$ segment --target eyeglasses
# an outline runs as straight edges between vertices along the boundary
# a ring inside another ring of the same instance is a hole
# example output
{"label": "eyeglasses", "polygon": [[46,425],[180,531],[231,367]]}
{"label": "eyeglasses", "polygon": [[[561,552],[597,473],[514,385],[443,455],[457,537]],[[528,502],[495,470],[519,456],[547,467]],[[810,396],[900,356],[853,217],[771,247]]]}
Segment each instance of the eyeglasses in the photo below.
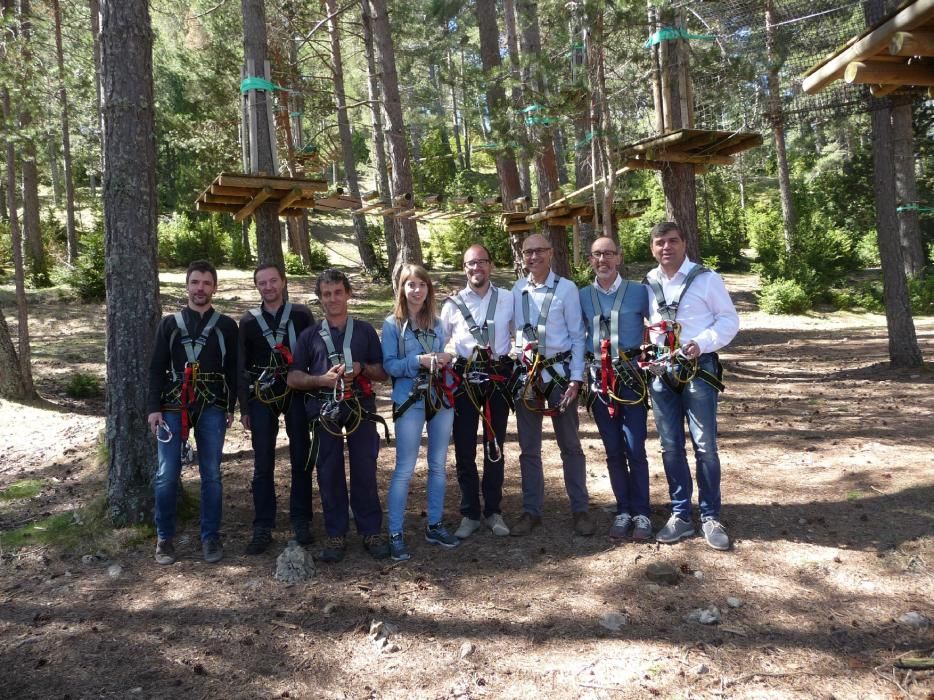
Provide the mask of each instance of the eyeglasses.
{"label": "eyeglasses", "polygon": [[549,247],[544,248],[532,248],[523,250],[522,253],[523,257],[530,258],[536,255],[543,255],[552,249]]}
{"label": "eyeglasses", "polygon": [[488,259],[473,259],[475,260],[466,261],[463,265],[467,268],[475,268],[485,266],[492,262]]}
{"label": "eyeglasses", "polygon": [[590,256],[596,259],[610,258],[614,257],[619,253],[616,251],[593,251]]}

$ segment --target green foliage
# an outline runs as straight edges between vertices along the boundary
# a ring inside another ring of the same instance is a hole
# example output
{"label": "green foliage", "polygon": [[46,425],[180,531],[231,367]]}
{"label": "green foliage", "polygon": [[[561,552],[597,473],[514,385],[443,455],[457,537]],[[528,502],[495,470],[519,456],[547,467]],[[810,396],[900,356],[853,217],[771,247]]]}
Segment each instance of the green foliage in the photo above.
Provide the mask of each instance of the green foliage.
{"label": "green foliage", "polygon": [[[244,270],[249,270],[253,268],[254,262],[254,258],[243,245],[242,232],[239,226],[233,227],[230,233],[230,247],[229,264],[237,269]],[[255,226],[251,220],[247,238],[252,241],[255,240]]]}
{"label": "green foliage", "polygon": [[65,392],[67,396],[77,399],[92,398],[98,397],[102,395],[102,387],[100,378],[94,375],[78,372],[70,376],[65,386]]}
{"label": "green foliage", "polygon": [[811,300],[804,288],[797,282],[793,280],[780,279],[767,282],[763,285],[759,295],[760,308],[768,314],[798,314],[803,313],[811,307]]}
{"label": "green foliage", "polygon": [[637,218],[620,220],[618,228],[621,250],[626,264],[652,261],[649,232],[655,224],[666,219],[665,200],[663,191],[656,177],[652,173],[638,172],[627,178],[627,189],[622,194],[624,198],[647,198],[651,201],[643,215]]}
{"label": "green foliage", "polygon": [[287,275],[307,275],[308,271],[301,257],[297,254],[289,252],[284,255],[284,264]]}
{"label": "green foliage", "polygon": [[909,280],[909,287],[913,314],[918,315],[934,315],[934,275],[928,274],[920,278]]}
{"label": "green foliage", "polygon": [[176,267],[185,267],[194,259],[208,259],[217,266],[225,265],[231,254],[233,236],[240,236],[240,230],[231,231],[229,219],[213,215],[206,217],[194,217],[184,213],[175,213],[170,216],[160,218],[158,229],[158,257],[161,264]]}
{"label": "green foliage", "polygon": [[4,489],[0,489],[0,501],[8,501],[31,498],[39,494],[44,486],[44,481],[40,479],[25,479],[14,482]]}
{"label": "green foliage", "polygon": [[320,272],[330,267],[331,265],[326,248],[320,243],[316,241],[310,241],[309,246],[310,251],[309,268],[309,272]]}
{"label": "green foliage", "polygon": [[445,143],[443,136],[445,127],[440,126],[430,129],[420,145],[421,151],[421,159],[413,164],[413,177],[416,191],[434,194],[446,194],[450,192],[455,180],[456,171],[455,162],[449,143]]}
{"label": "green foliage", "polygon": [[103,301],[106,297],[105,280],[105,241],[103,231],[101,227],[82,235],[79,240],[79,255],[74,267],[67,276],[67,281],[83,303],[94,303]]}
{"label": "green foliage", "polygon": [[742,250],[747,244],[745,213],[740,206],[737,187],[720,168],[710,172],[698,181],[699,250],[705,265],[722,270],[736,270],[745,266]]}

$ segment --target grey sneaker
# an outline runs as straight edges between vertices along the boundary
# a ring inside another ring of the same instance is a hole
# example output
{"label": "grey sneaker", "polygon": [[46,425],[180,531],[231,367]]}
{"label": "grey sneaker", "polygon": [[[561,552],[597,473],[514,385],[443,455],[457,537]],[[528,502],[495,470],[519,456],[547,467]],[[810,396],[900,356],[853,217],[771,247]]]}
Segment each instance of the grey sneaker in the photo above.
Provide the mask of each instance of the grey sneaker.
{"label": "grey sneaker", "polygon": [[456,548],[461,542],[458,538],[450,534],[442,522],[431,525],[427,525],[425,532],[425,541],[431,544],[437,544],[445,548]]}
{"label": "grey sneaker", "polygon": [[411,556],[404,542],[403,534],[401,532],[391,534],[389,540],[390,553],[393,561],[405,561],[410,560]]}
{"label": "grey sneaker", "polygon": [[716,550],[724,551],[729,550],[731,542],[728,535],[723,525],[717,520],[713,518],[707,518],[702,523],[702,528],[706,542],[711,547]]}
{"label": "grey sneaker", "polygon": [[223,550],[219,538],[215,537],[211,537],[203,541],[202,546],[204,560],[209,563],[218,563],[223,557]]}
{"label": "grey sneaker", "polygon": [[170,565],[176,561],[176,555],[173,540],[170,538],[159,540],[158,539],[154,557],[155,561],[160,565]]}
{"label": "grey sneaker", "polygon": [[460,539],[466,539],[480,529],[481,525],[481,522],[464,516],[461,521],[460,525],[454,534],[454,536]]}
{"label": "grey sneaker", "polygon": [[631,516],[627,513],[620,513],[615,518],[607,534],[608,539],[613,540],[621,540],[627,537],[632,521]]}
{"label": "grey sneaker", "polygon": [[632,540],[641,542],[649,540],[652,535],[652,525],[650,519],[644,515],[637,515],[632,518],[633,527]]}
{"label": "grey sneaker", "polygon": [[673,514],[663,528],[657,533],[655,538],[657,542],[667,544],[672,544],[695,534],[695,529],[690,521],[686,521]]}
{"label": "grey sneaker", "polygon": [[487,518],[486,519],[486,523],[494,536],[508,536],[510,533],[510,529],[506,524],[501,514],[495,513]]}

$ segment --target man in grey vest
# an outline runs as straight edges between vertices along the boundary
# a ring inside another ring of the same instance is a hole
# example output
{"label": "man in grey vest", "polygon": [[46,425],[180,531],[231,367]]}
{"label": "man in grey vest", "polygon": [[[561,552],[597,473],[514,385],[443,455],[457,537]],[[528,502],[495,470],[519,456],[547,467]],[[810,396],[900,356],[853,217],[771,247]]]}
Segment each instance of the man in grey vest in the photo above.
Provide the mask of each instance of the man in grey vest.
{"label": "man in grey vest", "polygon": [[717,407],[722,371],[716,351],[731,343],[739,328],[738,316],[721,277],[687,258],[684,236],[676,224],[662,221],[651,230],[651,250],[659,265],[648,273],[645,281],[650,287],[650,333],[654,348],[654,361],[648,366],[653,375],[650,387],[654,417],[660,439],[673,512],[667,523],[656,535],[657,542],[670,544],[695,534],[692,513],[693,482],[686,455],[684,423],[687,418],[695,455],[701,525],[707,544],[717,550],[729,550],[730,540],[720,520],[721,499],[720,490],[721,468],[717,448]]}

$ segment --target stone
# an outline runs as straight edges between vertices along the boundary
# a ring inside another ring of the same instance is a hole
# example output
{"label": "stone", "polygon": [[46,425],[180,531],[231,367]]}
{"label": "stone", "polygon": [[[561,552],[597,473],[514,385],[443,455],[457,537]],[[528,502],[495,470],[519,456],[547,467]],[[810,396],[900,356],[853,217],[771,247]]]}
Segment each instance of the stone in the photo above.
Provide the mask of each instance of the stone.
{"label": "stone", "polygon": [[275,580],[285,583],[296,583],[305,581],[316,575],[316,568],[311,554],[305,549],[291,540],[277,559],[276,563]]}
{"label": "stone", "polygon": [[693,574],[694,578],[698,580],[703,580],[704,576],[703,572],[699,570],[697,570],[693,572]]}
{"label": "stone", "polygon": [[708,673],[709,669],[705,663],[700,663],[691,669],[691,673],[694,675],[702,675]]}
{"label": "stone", "polygon": [[329,602],[322,607],[322,612],[325,616],[329,616],[333,614],[333,612],[338,608],[337,604],[333,602]]}
{"label": "stone", "polygon": [[688,622],[692,622],[707,625],[718,624],[721,618],[721,614],[719,610],[716,606],[712,605],[705,608],[695,609],[688,614],[684,619]]}
{"label": "stone", "polygon": [[108,576],[113,579],[117,579],[122,575],[123,571],[123,566],[117,563],[114,563],[109,566],[107,570]]}
{"label": "stone", "polygon": [[736,609],[742,606],[743,604],[742,600],[734,596],[726,597],[726,602],[728,607]]}
{"label": "stone", "polygon": [[898,618],[898,622],[904,625],[918,630],[922,630],[928,627],[930,621],[925,616],[918,612],[914,611],[906,612]]}
{"label": "stone", "polygon": [[659,584],[676,585],[680,582],[681,575],[678,569],[671,564],[663,563],[650,563],[645,570],[645,575],[649,580]]}
{"label": "stone", "polygon": [[798,524],[800,525],[804,525],[808,524],[808,523],[807,519],[803,518],[804,517],[798,519]]}
{"label": "stone", "polygon": [[618,631],[623,627],[628,624],[628,620],[627,616],[621,613],[614,612],[608,613],[601,617],[599,624],[604,628],[614,632]]}
{"label": "stone", "polygon": [[476,649],[475,645],[469,641],[465,641],[461,646],[459,652],[459,658],[464,659],[473,654]]}

